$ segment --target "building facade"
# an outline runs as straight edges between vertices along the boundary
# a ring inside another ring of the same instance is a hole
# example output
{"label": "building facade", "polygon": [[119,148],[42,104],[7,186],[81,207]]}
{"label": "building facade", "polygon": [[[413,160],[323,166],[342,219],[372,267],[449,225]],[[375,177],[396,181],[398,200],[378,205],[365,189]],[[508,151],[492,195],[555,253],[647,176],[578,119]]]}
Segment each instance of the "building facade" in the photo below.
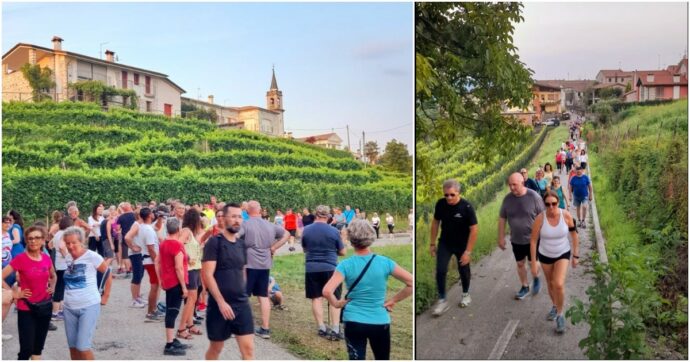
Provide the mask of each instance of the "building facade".
{"label": "building facade", "polygon": [[539,120],[543,120],[542,118],[545,113],[553,114],[554,113],[562,113],[561,102],[561,87],[539,82],[535,82],[532,87],[533,99],[533,108]]}
{"label": "building facade", "polygon": [[266,108],[254,106],[234,107],[221,105],[214,103],[214,96],[210,95],[206,101],[197,100],[185,97],[182,97],[182,103],[191,105],[215,112],[217,116],[217,123],[218,127],[226,129],[244,129],[259,132],[271,136],[282,137],[284,134],[284,121],[283,96],[278,87],[275,75],[275,71],[273,71],[270,88],[266,95]]}
{"label": "building facade", "polygon": [[342,149],[342,144],[343,140],[335,133],[326,133],[328,134],[323,134],[298,138],[296,139],[299,141],[316,145],[326,148],[339,150]]}
{"label": "building facade", "polygon": [[3,101],[19,100],[24,101],[31,101],[31,88],[20,70],[25,63],[34,64],[51,69],[56,86],[48,91],[50,96],[54,101],[77,100],[78,94],[73,90],[69,89],[68,85],[79,81],[90,80],[102,81],[106,85],[124,89],[131,89],[135,91],[138,97],[138,111],[170,115],[180,115],[181,104],[180,97],[185,91],[162,73],[122,64],[115,62],[115,52],[106,49],[106,60],[95,58],[63,50],[62,45],[63,39],[56,36],[52,39],[53,49],[23,43],[19,43],[2,56],[3,71]]}

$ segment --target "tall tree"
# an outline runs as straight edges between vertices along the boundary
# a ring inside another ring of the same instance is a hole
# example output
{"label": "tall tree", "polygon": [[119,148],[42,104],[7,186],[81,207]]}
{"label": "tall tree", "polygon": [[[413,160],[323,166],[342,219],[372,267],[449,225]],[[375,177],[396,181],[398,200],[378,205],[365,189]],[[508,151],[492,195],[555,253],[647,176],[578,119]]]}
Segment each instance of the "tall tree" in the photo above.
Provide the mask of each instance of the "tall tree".
{"label": "tall tree", "polygon": [[45,93],[55,86],[55,83],[52,79],[52,72],[48,67],[42,68],[39,64],[31,65],[30,63],[26,63],[21,67],[21,71],[24,77],[28,82],[32,90],[32,96],[34,101],[37,102],[51,97]]}
{"label": "tall tree", "polygon": [[364,154],[372,165],[376,163],[378,159],[379,152],[379,148],[377,142],[375,141],[368,141],[364,146]]}
{"label": "tall tree", "polygon": [[387,143],[383,154],[379,160],[379,164],[383,167],[387,169],[403,173],[410,174],[412,173],[412,158],[409,153],[406,145],[393,139]]}
{"label": "tall tree", "polygon": [[525,108],[531,100],[532,72],[520,60],[513,42],[514,23],[524,20],[521,14],[522,3],[434,3],[428,2],[415,4],[416,18],[415,44],[416,58],[416,132],[418,138],[427,141],[435,139],[447,146],[467,135],[479,140],[474,157],[487,162],[506,145],[525,138],[529,131],[515,119],[502,116],[502,104]]}

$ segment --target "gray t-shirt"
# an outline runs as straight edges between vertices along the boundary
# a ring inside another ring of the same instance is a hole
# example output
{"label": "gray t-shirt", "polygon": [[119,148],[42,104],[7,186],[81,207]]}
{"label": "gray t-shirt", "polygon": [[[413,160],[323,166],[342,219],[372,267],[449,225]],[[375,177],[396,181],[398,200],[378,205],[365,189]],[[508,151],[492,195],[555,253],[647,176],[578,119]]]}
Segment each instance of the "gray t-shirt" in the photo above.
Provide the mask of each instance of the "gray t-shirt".
{"label": "gray t-shirt", "polygon": [[500,218],[507,219],[511,232],[511,242],[520,245],[525,245],[530,243],[530,239],[533,223],[538,214],[545,210],[544,202],[537,192],[527,188],[527,193],[521,197],[515,196],[511,193],[505,196],[500,211]]}
{"label": "gray t-shirt", "polygon": [[272,265],[272,261],[270,249],[276,240],[283,237],[285,230],[280,226],[269,222],[259,217],[250,217],[248,220],[244,221],[237,237],[244,239],[247,250],[247,268],[256,269],[271,269]]}

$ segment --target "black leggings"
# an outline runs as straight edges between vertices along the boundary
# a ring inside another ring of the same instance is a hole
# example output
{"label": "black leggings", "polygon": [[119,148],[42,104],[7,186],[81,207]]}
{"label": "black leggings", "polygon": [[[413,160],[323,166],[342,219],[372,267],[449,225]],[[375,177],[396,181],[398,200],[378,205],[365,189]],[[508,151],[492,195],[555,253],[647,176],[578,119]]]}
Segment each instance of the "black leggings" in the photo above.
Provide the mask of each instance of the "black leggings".
{"label": "black leggings", "polygon": [[390,360],[390,324],[378,325],[346,321],[344,325],[345,331],[344,331],[349,360],[366,360],[366,354],[367,340],[370,344],[376,360]]}
{"label": "black leggings", "polygon": [[18,310],[18,328],[20,349],[18,355],[18,360],[29,360],[32,355],[41,355],[43,350],[48,331],[51,316],[48,316],[40,318],[35,317],[30,311],[26,311]]}
{"label": "black leggings", "polygon": [[180,307],[182,303],[182,288],[179,284],[174,287],[166,290],[166,303],[165,326],[166,329],[174,329],[175,321],[180,311]]}
{"label": "black leggings", "polygon": [[388,224],[387,227],[388,225],[389,233],[392,234],[393,234],[394,226],[393,224]]}
{"label": "black leggings", "polygon": [[460,264],[460,259],[465,250],[466,246],[456,252],[449,251],[443,244],[439,244],[437,251],[436,280],[438,293],[440,299],[445,299],[446,295],[446,280],[448,269],[448,265],[453,255],[455,255],[457,260],[458,268],[464,294],[469,291],[471,275],[470,266],[469,264],[462,266]]}
{"label": "black leggings", "polygon": [[374,227],[376,233],[376,237],[377,239],[379,238],[380,226],[373,226],[373,229]]}

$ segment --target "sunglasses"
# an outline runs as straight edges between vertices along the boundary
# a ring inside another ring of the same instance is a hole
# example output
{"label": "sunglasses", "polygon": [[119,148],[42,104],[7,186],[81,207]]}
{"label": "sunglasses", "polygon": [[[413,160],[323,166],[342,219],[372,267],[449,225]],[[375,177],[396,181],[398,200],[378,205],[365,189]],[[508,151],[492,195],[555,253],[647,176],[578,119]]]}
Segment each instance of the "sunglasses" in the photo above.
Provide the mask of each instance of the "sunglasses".
{"label": "sunglasses", "polygon": [[551,207],[559,205],[558,204],[558,202],[554,202],[550,203],[546,202],[545,204],[547,207]]}
{"label": "sunglasses", "polygon": [[42,240],[45,239],[41,236],[35,236],[33,237],[29,237],[25,239],[28,241],[38,240]]}
{"label": "sunglasses", "polygon": [[454,194],[444,194],[444,197],[454,197],[457,195],[453,193]]}

